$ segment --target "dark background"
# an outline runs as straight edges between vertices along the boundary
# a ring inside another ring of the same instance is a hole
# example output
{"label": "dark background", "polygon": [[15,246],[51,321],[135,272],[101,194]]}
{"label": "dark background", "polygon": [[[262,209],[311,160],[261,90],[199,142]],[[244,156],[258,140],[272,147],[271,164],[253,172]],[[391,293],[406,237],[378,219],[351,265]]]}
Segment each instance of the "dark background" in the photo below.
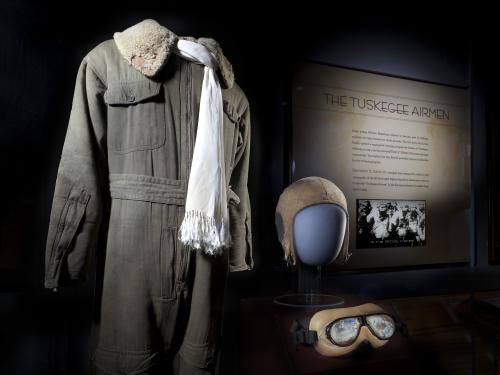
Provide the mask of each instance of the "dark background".
{"label": "dark background", "polygon": [[249,185],[252,208],[255,269],[249,272],[231,274],[227,290],[222,368],[228,375],[236,372],[238,302],[240,298],[281,294],[293,287],[293,279],[284,265],[274,226],[274,213],[279,194],[289,183],[288,147],[290,70],[293,63],[304,59],[427,81],[471,88],[472,190],[471,198],[475,220],[472,229],[471,264],[466,266],[447,266],[340,273],[328,276],[326,283],[327,291],[360,294],[368,297],[383,298],[494,289],[500,287],[500,269],[488,264],[488,255],[499,243],[489,245],[495,234],[495,210],[500,207],[495,189],[498,178],[498,91],[499,77],[496,57],[499,31],[498,22],[487,9],[450,11],[457,8],[418,3],[406,9],[387,4],[371,9],[362,6],[326,8],[303,2],[302,8],[284,9],[250,8],[248,4],[215,5],[211,8],[190,7],[185,9],[136,3],[73,2],[61,5],[22,0],[3,3],[0,9],[0,164],[1,168],[0,263],[0,374],[86,374],[93,290],[92,282],[63,290],[55,294],[43,288],[45,240],[57,168],[68,120],[78,64],[87,52],[102,41],[145,18],[153,18],[179,35],[208,36],[218,40],[234,68],[237,81],[249,98],[252,115],[251,169]]}

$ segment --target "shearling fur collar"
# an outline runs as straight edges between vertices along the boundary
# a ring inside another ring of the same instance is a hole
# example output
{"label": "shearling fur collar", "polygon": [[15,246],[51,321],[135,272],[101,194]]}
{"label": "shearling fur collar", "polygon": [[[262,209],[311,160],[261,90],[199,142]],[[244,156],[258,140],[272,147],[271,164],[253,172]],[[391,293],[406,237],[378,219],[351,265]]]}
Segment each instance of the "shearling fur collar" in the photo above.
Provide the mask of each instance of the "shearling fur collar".
{"label": "shearling fur collar", "polygon": [[120,53],[128,62],[132,66],[148,77],[153,77],[158,73],[165,64],[171,54],[175,50],[178,39],[185,39],[198,42],[208,48],[215,56],[218,62],[220,68],[218,72],[221,80],[221,86],[224,88],[231,88],[234,83],[234,73],[231,65],[224,55],[219,45],[214,39],[206,38],[179,37],[174,33],[153,19],[146,19],[120,32],[114,33],[113,37]]}

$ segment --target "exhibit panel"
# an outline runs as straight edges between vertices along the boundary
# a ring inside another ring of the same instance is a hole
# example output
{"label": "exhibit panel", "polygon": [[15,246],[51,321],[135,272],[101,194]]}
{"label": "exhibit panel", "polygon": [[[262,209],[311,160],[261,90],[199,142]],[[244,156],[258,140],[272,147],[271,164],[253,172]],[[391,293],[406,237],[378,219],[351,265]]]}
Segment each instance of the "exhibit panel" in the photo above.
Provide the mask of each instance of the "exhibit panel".
{"label": "exhibit panel", "polygon": [[296,66],[293,77],[291,151],[292,181],[314,174],[334,181],[345,193],[348,204],[352,258],[345,268],[352,269],[468,262],[470,238],[470,147],[469,90],[313,63],[301,63]]}

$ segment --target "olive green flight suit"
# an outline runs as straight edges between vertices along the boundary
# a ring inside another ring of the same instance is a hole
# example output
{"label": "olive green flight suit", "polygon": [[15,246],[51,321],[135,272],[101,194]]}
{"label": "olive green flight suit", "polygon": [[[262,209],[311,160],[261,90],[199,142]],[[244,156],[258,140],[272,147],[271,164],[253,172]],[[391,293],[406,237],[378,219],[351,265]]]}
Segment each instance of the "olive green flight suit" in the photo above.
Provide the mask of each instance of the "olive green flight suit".
{"label": "olive green flight suit", "polygon": [[[211,256],[187,249],[178,239],[178,230],[183,218],[187,186],[196,134],[203,67],[171,54],[159,74],[152,78],[146,76],[129,64],[119,52],[113,40],[108,40],[96,47],[85,56],[79,68],[69,123],[58,171],[46,247],[45,288],[56,288],[87,279],[92,253],[105,251],[105,257],[97,346],[92,353],[95,374],[151,374],[161,370],[178,374],[212,373],[218,348],[224,289],[227,272],[251,269],[253,265],[252,254],[250,201],[247,186],[250,146],[250,114],[247,98],[236,84],[223,90],[224,118],[224,140],[229,217],[233,245],[221,256]],[[100,248],[98,238],[102,228],[107,228],[105,245]],[[102,208],[109,202],[109,216]]]}

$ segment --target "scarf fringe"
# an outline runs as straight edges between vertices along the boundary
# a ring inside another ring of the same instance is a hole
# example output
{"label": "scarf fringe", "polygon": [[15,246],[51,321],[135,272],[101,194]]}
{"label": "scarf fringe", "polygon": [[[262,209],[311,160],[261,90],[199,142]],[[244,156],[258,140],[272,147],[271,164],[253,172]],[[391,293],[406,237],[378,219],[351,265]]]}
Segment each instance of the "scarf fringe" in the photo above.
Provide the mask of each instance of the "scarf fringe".
{"label": "scarf fringe", "polygon": [[203,249],[204,252],[211,255],[221,254],[224,247],[228,248],[231,243],[231,237],[228,229],[223,221],[219,234],[214,218],[206,215],[205,213],[195,210],[186,211],[183,221],[179,230],[179,239],[186,245],[194,249]]}

